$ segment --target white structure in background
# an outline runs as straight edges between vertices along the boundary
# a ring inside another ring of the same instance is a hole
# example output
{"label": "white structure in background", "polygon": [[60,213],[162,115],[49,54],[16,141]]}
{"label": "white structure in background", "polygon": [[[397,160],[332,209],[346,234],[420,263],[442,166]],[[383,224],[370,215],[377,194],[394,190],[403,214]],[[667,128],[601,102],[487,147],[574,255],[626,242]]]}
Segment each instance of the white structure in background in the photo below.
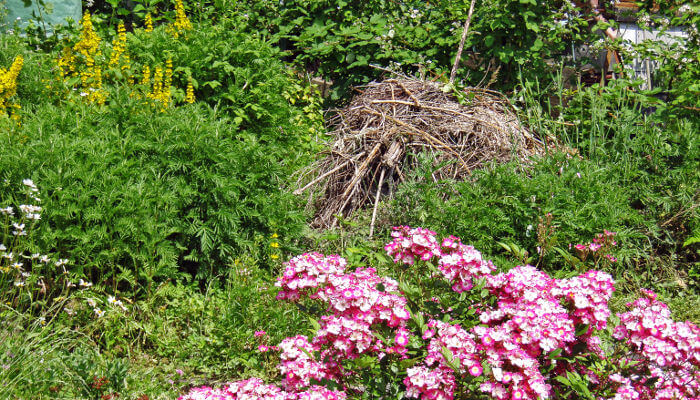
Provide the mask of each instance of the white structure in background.
{"label": "white structure in background", "polygon": [[[621,22],[617,32],[619,38],[626,42],[634,44],[639,44],[646,40],[661,41],[670,45],[675,42],[680,38],[687,38],[687,33],[680,27],[671,27],[662,32],[660,29],[651,28],[643,28],[635,23],[625,22]],[[625,69],[629,71],[633,71],[636,78],[645,80],[642,89],[649,89],[653,88],[653,83],[652,78],[653,72],[658,66],[658,62],[640,58],[635,58],[631,60],[627,59],[622,60],[626,67]]]}

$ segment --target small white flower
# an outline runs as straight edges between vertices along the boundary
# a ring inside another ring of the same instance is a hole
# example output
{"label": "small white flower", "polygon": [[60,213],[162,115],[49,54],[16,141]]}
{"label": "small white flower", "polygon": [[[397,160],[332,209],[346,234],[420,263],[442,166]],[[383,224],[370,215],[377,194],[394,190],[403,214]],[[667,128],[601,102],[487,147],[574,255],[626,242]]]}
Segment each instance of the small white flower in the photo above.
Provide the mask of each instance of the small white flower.
{"label": "small white flower", "polygon": [[4,244],[0,243],[0,251],[6,251],[7,249]]}
{"label": "small white flower", "polygon": [[8,216],[12,216],[14,215],[14,211],[13,208],[8,206],[8,207],[1,209],[0,208],[0,213],[1,213]]}
{"label": "small white flower", "polygon": [[47,255],[43,255],[42,257],[41,255],[40,262],[46,263],[44,264],[48,264],[50,261],[49,257]]}
{"label": "small white flower", "polygon": [[23,281],[15,281],[14,284],[14,286],[19,287],[23,287],[25,286],[25,282]]}
{"label": "small white flower", "polygon": [[94,312],[97,317],[102,317],[104,315],[104,311],[98,308],[96,308],[95,307]]}
{"label": "small white flower", "polygon": [[36,188],[36,186],[32,180],[30,179],[25,179],[21,182],[26,186],[32,188]]}
{"label": "small white flower", "polygon": [[91,299],[87,299],[87,301],[88,305],[94,308],[96,305],[96,301],[94,299],[90,298]]}
{"label": "small white flower", "polygon": [[90,282],[85,281],[82,279],[80,279],[79,282],[79,286],[82,287],[87,288],[92,286],[93,284]]}

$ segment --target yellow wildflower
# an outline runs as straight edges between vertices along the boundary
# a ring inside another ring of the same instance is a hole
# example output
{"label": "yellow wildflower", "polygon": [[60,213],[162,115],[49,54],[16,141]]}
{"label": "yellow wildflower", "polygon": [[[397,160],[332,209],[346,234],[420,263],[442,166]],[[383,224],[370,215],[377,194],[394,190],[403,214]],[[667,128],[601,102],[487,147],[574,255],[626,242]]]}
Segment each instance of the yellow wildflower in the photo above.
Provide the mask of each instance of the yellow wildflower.
{"label": "yellow wildflower", "polygon": [[124,59],[125,63],[121,65],[121,69],[125,70],[129,68],[130,60],[129,55],[125,53],[126,51],[126,43],[127,45],[126,32],[125,27],[123,22],[120,22],[118,26],[118,33],[117,37],[113,40],[112,45],[112,52],[109,63],[109,67],[113,67],[115,68],[120,66],[120,60]]}
{"label": "yellow wildflower", "polygon": [[91,21],[91,17],[90,13],[86,11],[81,22],[82,26],[81,30],[80,41],[74,46],[73,50],[87,57],[89,56],[93,57],[100,52],[99,51],[98,47],[101,40],[95,31]]}
{"label": "yellow wildflower", "polygon": [[192,25],[187,16],[184,7],[182,0],[175,0],[175,8],[176,16],[175,20],[173,24],[167,28],[167,31],[176,38],[182,33],[192,29]]}
{"label": "yellow wildflower", "polygon": [[[10,114],[5,110],[8,108],[20,109],[19,105],[13,104],[8,100],[16,94],[17,84],[17,78],[22,67],[24,60],[22,56],[18,54],[9,69],[0,68],[0,116]],[[11,115],[12,118],[17,119],[19,115],[14,112]]]}
{"label": "yellow wildflower", "polygon": [[[100,57],[101,53],[99,49],[100,38],[95,31],[91,21],[90,13],[86,11],[81,22],[82,26],[81,31],[80,40],[73,46],[72,51],[76,56],[70,56],[70,51],[64,50],[64,52],[67,56],[64,62],[78,64],[82,63],[85,65],[81,68],[76,67],[75,69],[80,69],[79,73],[81,81],[81,94],[87,101],[103,105],[106,100],[107,94],[102,88],[102,68],[96,64],[96,58]],[[62,74],[66,76],[64,67]]]}
{"label": "yellow wildflower", "polygon": [[144,28],[145,32],[152,32],[153,30],[153,22],[152,18],[151,13],[147,13],[145,17],[145,26]]}
{"label": "yellow wildflower", "polygon": [[185,102],[191,104],[195,102],[194,88],[193,87],[191,79],[188,79],[188,83],[187,84]]}
{"label": "yellow wildflower", "polygon": [[147,65],[143,66],[142,75],[141,85],[148,85],[150,82],[150,72],[151,74],[150,67]]}

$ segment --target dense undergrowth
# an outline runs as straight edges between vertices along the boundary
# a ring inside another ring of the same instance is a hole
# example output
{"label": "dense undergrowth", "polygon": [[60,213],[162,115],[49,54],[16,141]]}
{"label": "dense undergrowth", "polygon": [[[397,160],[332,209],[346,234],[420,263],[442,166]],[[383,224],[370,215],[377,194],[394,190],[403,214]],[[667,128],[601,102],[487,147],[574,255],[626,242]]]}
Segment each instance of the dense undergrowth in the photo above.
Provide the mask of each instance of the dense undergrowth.
{"label": "dense undergrowth", "polygon": [[[549,144],[548,154],[527,164],[488,165],[465,181],[435,181],[430,173],[438,167],[429,156],[395,191],[394,199],[381,204],[375,237],[368,239],[370,210],[327,231],[310,230],[311,212],[292,192],[300,171],[324,148],[322,103],[338,105],[353,93],[349,86],[380,77],[384,72],[371,64],[444,80],[469,2],[318,1],[268,2],[174,2],[148,1],[91,5],[91,23],[60,29],[49,39],[30,27],[28,35],[0,34],[0,375],[0,398],[171,399],[194,387],[256,376],[272,382],[280,378],[275,356],[266,350],[288,337],[319,331],[314,316],[324,311],[315,303],[287,304],[276,301],[275,279],[283,273],[282,262],[299,253],[313,250],[343,255],[351,268],[370,266],[404,284],[414,278],[393,266],[382,248],[395,225],[423,226],[475,246],[504,273],[517,265],[531,264],[555,278],[564,280],[594,267],[613,275],[617,289],[608,306],[616,313],[648,287],[670,305],[674,319],[700,322],[700,191],[700,123],[696,114],[697,68],[691,66],[676,75],[672,58],[662,62],[657,78],[672,99],[665,104],[630,79],[589,87],[565,80],[543,57],[590,38],[583,24],[559,25],[562,10],[556,4],[498,1],[477,6],[470,58],[458,72],[463,85],[488,84],[507,93],[524,123]],[[616,232],[615,263],[582,260],[575,247],[605,230]],[[406,369],[388,372],[383,365],[360,359],[392,385],[390,394],[375,385],[364,397],[379,398],[405,392]],[[335,81],[330,98],[324,100],[310,82],[308,71]],[[493,14],[516,2],[520,13]],[[571,384],[574,398],[590,380]],[[684,55],[697,48],[697,37],[691,36]],[[697,10],[678,20],[678,24],[697,18]],[[409,298],[417,296],[410,285],[401,287]]]}

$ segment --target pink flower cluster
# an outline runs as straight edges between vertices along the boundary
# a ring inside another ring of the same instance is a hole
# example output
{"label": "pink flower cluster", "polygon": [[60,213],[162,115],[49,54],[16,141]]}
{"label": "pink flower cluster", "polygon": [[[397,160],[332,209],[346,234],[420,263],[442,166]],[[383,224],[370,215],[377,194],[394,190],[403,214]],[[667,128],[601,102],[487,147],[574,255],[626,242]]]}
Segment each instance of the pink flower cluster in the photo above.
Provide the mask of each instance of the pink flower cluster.
{"label": "pink flower cluster", "polygon": [[463,374],[467,373],[475,377],[480,376],[483,372],[473,335],[464,330],[460,325],[452,325],[441,321],[431,320],[428,324],[428,328],[423,335],[423,339],[431,339],[428,345],[427,354],[424,360],[424,365],[409,368],[404,383],[407,389],[407,396],[425,399],[453,399],[455,384],[455,372]]}
{"label": "pink flower cluster", "polygon": [[[318,293],[317,297],[327,302],[331,311],[336,315],[348,315],[355,319],[364,321],[370,324],[381,322],[391,327],[398,326],[411,317],[406,307],[406,299],[402,296],[390,293],[399,291],[398,284],[394,279],[377,276],[375,268],[359,268],[351,273],[333,275],[329,277],[327,283]],[[383,290],[378,289],[383,285]]]}
{"label": "pink flower cluster", "polygon": [[657,295],[650,291],[644,291],[645,296],[627,305],[632,310],[619,314],[620,324],[614,330],[614,337],[626,343],[633,352],[628,361],[636,361],[647,367],[649,371],[642,371],[635,377],[624,382],[617,394],[624,393],[620,398],[634,398],[668,400],[700,399],[700,328],[691,322],[676,322],[671,319],[668,307],[657,299]]}
{"label": "pink flower cluster", "polygon": [[452,362],[458,366],[460,373],[468,373],[473,376],[480,376],[482,372],[480,358],[477,353],[477,346],[473,335],[464,330],[459,324],[453,325],[441,321],[431,320],[428,324],[429,330],[422,336],[430,337],[425,364],[431,366],[449,367],[447,361],[443,352],[446,352],[452,358]]}
{"label": "pink flower cluster", "polygon": [[[443,321],[430,320],[426,326],[421,323],[424,358],[420,364],[407,368],[403,382],[407,397],[435,400],[454,399],[456,387],[461,380],[475,380],[481,391],[496,399],[549,399],[563,387],[551,377],[571,371],[589,376],[593,391],[598,386],[617,389],[614,400],[641,399],[700,399],[700,330],[690,322],[678,323],[671,320],[668,308],[651,293],[631,304],[632,310],[619,315],[622,324],[614,330],[614,337],[626,344],[630,351],[625,357],[625,365],[634,365],[636,374],[599,376],[583,364],[567,361],[594,355],[605,357],[596,332],[605,328],[610,314],[608,303],[614,291],[614,282],[609,274],[593,270],[569,279],[555,279],[531,266],[518,266],[507,272],[494,275],[495,267],[476,250],[452,235],[439,243],[431,230],[403,226],[394,228],[392,241],[384,248],[395,262],[408,265],[437,258],[438,272],[430,278],[445,278],[456,293],[473,289],[475,279],[484,279],[491,297],[476,309],[480,324],[470,329]],[[409,312],[406,299],[393,279],[378,276],[374,268],[360,268],[346,272],[347,262],[340,257],[311,253],[292,258],[276,284],[280,289],[278,299],[297,301],[303,296],[325,302],[328,314],[320,318],[320,327],[311,339],[300,335],[285,339],[274,349],[280,351],[279,371],[283,376],[281,388],[254,378],[230,384],[222,389],[201,388],[192,390],[183,400],[280,399],[345,399],[345,393],[316,386],[320,381],[333,380],[347,390],[345,378],[358,375],[344,369],[344,362],[367,354],[385,362],[396,362],[408,358],[409,342],[419,340],[408,328]],[[597,254],[614,245],[614,232],[604,231],[585,250]],[[561,351],[564,358],[555,361],[551,355],[554,350]]]}
{"label": "pink flower cluster", "polygon": [[344,392],[328,390],[324,387],[318,386],[312,386],[307,391],[293,392],[287,392],[274,385],[266,384],[259,378],[251,378],[246,380],[230,383],[221,388],[201,387],[191,389],[189,393],[178,398],[178,400],[345,400],[346,396]]}
{"label": "pink flower cluster", "polygon": [[[487,281],[487,287],[498,300],[497,308],[484,310],[478,315],[483,325],[475,327],[468,333],[457,326],[441,323],[442,333],[463,332],[449,339],[460,344],[452,347],[442,340],[442,334],[430,340],[424,366],[414,367],[404,381],[407,386],[409,396],[427,398],[452,398],[452,370],[447,367],[442,350],[449,349],[463,374],[469,371],[472,376],[482,375],[481,360],[486,362],[493,368],[481,388],[494,398],[503,399],[512,397],[526,399],[549,398],[552,389],[540,371],[546,354],[560,347],[570,355],[575,345],[580,343],[590,350],[600,353],[599,339],[592,335],[595,329],[604,329],[609,314],[607,303],[613,292],[613,282],[609,274],[593,271],[569,280],[557,280],[531,266],[517,267],[504,274],[492,275],[495,268],[490,261],[485,261],[477,250],[460,242],[459,238],[452,236],[444,239],[439,247],[432,231],[399,227],[392,232],[393,240],[385,249],[396,261],[411,264],[417,259],[427,260],[434,256],[439,257],[438,267],[444,277],[453,284],[453,291],[460,292],[472,289],[474,279],[484,277]],[[591,326],[583,335],[576,337],[576,328],[582,324]],[[427,340],[436,333],[432,326],[422,337]],[[442,374],[442,378],[426,379],[436,374]],[[615,234],[606,231],[605,240]]]}
{"label": "pink flower cluster", "polygon": [[407,226],[393,227],[392,236],[394,240],[385,246],[385,249],[389,255],[394,257],[394,262],[409,265],[413,265],[417,259],[425,261],[432,259],[430,258],[440,256],[440,246],[435,237],[436,233],[427,229],[421,228],[411,228]]}
{"label": "pink flower cluster", "polygon": [[[303,294],[326,303],[329,314],[320,318],[320,327],[310,342],[311,348],[306,350],[319,352],[326,364],[319,376],[305,375],[287,383],[298,388],[299,381],[308,384],[308,378],[318,380],[318,376],[339,378],[345,375],[341,365],[341,360],[354,359],[363,354],[373,354],[380,358],[388,354],[395,354],[402,358],[406,353],[410,335],[406,325],[410,317],[406,304],[406,298],[398,294],[398,283],[393,279],[378,276],[374,268],[358,268],[352,272],[344,271],[347,263],[343,258],[336,256],[325,256],[315,253],[293,258],[286,266],[284,274],[275,284],[281,288],[278,299],[297,300]],[[373,333],[380,326],[391,333],[393,341],[387,343]]]}
{"label": "pink flower cluster", "polygon": [[419,397],[426,400],[448,400],[453,399],[453,395],[455,388],[455,378],[448,368],[442,367],[430,368],[423,365],[414,367],[407,368],[407,377],[403,380],[406,387],[406,396],[415,398]]}
{"label": "pink flower cluster", "polygon": [[319,253],[307,253],[293,258],[285,265],[285,270],[275,285],[284,289],[277,294],[277,299],[281,300],[284,299],[291,301],[298,300],[305,291],[311,291],[310,297],[315,299],[319,287],[324,285],[329,277],[335,274],[343,274],[348,262],[340,256],[334,255],[327,257]]}
{"label": "pink flower cluster", "polygon": [[586,244],[576,244],[574,247],[580,259],[584,261],[590,256],[596,259],[596,261],[602,257],[606,258],[609,262],[613,263],[618,260],[611,254],[609,252],[617,243],[614,239],[616,232],[604,230],[604,232],[597,234],[593,241]]}
{"label": "pink flower cluster", "polygon": [[481,390],[498,399],[504,399],[513,396],[523,399],[550,398],[550,388],[540,370],[541,362],[540,357],[558,348],[562,348],[575,340],[575,326],[557,297],[552,293],[557,284],[556,280],[531,266],[513,268],[510,272],[489,277],[487,287],[498,299],[497,308],[483,311],[479,318],[484,325],[476,326],[472,330],[480,341],[480,349],[485,355],[486,360],[492,367],[492,373],[488,380],[481,385]]}
{"label": "pink flower cluster", "polygon": [[313,358],[314,347],[308,341],[307,337],[299,334],[298,336],[287,338],[280,343],[278,347],[280,351],[280,362],[278,365],[278,369],[283,376],[282,384],[287,390],[294,391],[298,391],[305,387],[309,387],[312,380],[319,381],[325,378],[330,378],[325,364],[317,361]]}
{"label": "pink flower cluster", "polygon": [[473,279],[491,274],[496,269],[490,261],[483,260],[481,253],[472,246],[465,245],[461,243],[460,239],[454,236],[443,239],[438,267],[445,278],[453,283],[452,289],[457,292],[462,292],[472,289],[473,285]]}
{"label": "pink flower cluster", "polygon": [[[325,257],[317,253],[296,257],[287,264],[283,277],[278,279],[276,285],[282,289],[277,296],[281,299],[297,300],[303,290],[311,299],[320,299],[328,304],[328,310],[333,314],[322,317],[320,321],[321,327],[312,341],[316,350],[327,349],[324,355],[333,358],[337,355],[347,358],[355,358],[368,351],[382,353],[405,354],[409,336],[405,326],[410,316],[404,297],[393,293],[398,292],[398,283],[392,279],[378,276],[374,268],[360,268],[350,273],[345,273],[344,268],[347,264],[345,260],[337,256]],[[395,340],[393,345],[384,344],[373,334],[371,329],[374,324],[381,324],[394,329]]]}
{"label": "pink flower cluster", "polygon": [[576,325],[584,324],[596,329],[601,330],[607,326],[607,320],[610,314],[608,303],[614,291],[614,282],[611,276],[604,272],[592,270],[577,277],[557,281],[557,286],[553,291],[554,295],[563,298],[571,308],[570,315]]}

